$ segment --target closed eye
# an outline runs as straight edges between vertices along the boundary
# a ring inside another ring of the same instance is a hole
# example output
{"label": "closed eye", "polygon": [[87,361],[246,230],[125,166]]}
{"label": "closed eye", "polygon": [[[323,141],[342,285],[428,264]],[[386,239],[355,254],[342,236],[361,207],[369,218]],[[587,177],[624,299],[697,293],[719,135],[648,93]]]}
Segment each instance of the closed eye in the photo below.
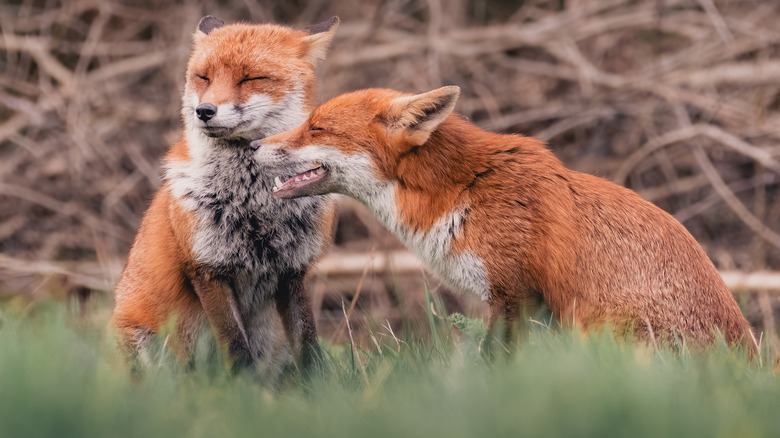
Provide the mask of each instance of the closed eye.
{"label": "closed eye", "polygon": [[324,131],[324,128],[316,126],[310,126],[309,131],[310,132],[320,132]]}
{"label": "closed eye", "polygon": [[239,85],[251,81],[266,80],[271,78],[267,76],[256,76],[252,77],[246,76],[248,77],[245,77],[239,81]]}
{"label": "closed eye", "polygon": [[199,74],[196,74],[196,76],[208,84],[210,80],[209,79],[207,76]]}

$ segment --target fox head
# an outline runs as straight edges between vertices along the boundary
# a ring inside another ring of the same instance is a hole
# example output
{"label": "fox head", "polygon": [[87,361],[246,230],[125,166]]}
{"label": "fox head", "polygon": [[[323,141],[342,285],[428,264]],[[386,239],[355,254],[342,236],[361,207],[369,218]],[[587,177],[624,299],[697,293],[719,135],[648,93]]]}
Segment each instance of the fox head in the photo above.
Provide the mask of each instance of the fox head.
{"label": "fox head", "polygon": [[363,200],[381,185],[398,181],[398,175],[411,170],[405,169],[403,160],[418,149],[437,146],[427,144],[429,137],[452,112],[460,93],[459,87],[449,86],[418,95],[410,95],[387,89],[369,89],[338,96],[315,109],[306,121],[298,128],[255,142],[257,149],[256,158],[261,165],[274,169],[294,169],[295,175],[279,175],[275,180],[274,195],[283,198],[292,198],[330,193],[341,193]]}
{"label": "fox head", "polygon": [[187,129],[215,139],[248,140],[259,138],[297,126],[304,120],[314,105],[315,89],[315,67],[325,56],[340,21],[336,17],[302,31],[276,25],[224,24],[221,20],[207,15],[200,22],[194,34],[194,47],[188,64],[182,112]]}

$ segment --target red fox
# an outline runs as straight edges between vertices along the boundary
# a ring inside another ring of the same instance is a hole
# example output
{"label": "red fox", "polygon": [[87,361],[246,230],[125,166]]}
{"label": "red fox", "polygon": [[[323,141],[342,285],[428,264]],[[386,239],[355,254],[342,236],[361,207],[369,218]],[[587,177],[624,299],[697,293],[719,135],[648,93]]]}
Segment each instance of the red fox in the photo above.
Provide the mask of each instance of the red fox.
{"label": "red fox", "polygon": [[175,320],[174,334],[166,342],[184,362],[191,360],[196,340],[204,329],[210,329],[236,367],[261,364],[277,370],[291,362],[293,354],[305,367],[318,351],[314,317],[303,283],[308,269],[331,245],[335,213],[333,199],[322,197],[287,202],[274,199],[271,184],[254,161],[250,141],[292,128],[304,121],[315,104],[315,66],[324,58],[338,25],[337,17],[303,31],[275,25],[226,24],[210,15],[201,20],[194,35],[194,47],[187,68],[182,113],[184,128],[181,141],[173,145],[165,160],[165,181],[145,214],[116,289],[112,322],[122,345],[138,363],[151,360],[150,341],[169,320]]}
{"label": "red fox", "polygon": [[712,343],[718,330],[729,344],[741,344],[751,351],[755,348],[751,328],[705,252],[679,222],[632,191],[596,177],[567,169],[540,140],[519,135],[503,135],[487,132],[452,113],[461,89],[452,85],[415,96],[384,89],[370,89],[339,96],[316,108],[304,124],[293,130],[257,141],[259,166],[283,175],[275,179],[274,195],[280,198],[298,198],[335,192],[357,198],[437,275],[457,289],[475,293],[489,304],[488,332],[494,334],[497,320],[505,321],[504,339],[510,339],[522,315],[533,315],[536,306],[543,301],[561,324],[589,329],[609,325],[619,333],[632,333],[645,341],[674,343],[678,340],[704,345]]}

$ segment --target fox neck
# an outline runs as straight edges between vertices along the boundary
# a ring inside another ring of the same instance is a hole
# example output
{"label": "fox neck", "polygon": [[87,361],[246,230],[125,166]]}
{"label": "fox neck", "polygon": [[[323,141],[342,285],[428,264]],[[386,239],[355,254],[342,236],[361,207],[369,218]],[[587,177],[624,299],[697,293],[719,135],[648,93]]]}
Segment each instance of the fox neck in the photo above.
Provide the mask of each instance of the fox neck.
{"label": "fox neck", "polygon": [[[362,184],[351,187],[352,195],[369,206],[386,225],[395,221],[414,231],[424,231],[430,228],[442,217],[454,211],[467,207],[468,200],[466,196],[471,185],[489,166],[483,153],[474,153],[486,148],[482,144],[490,141],[485,132],[456,117],[450,117],[434,132],[426,143],[401,156],[395,164],[380,170],[373,184]],[[359,177],[362,182],[372,178]]]}
{"label": "fox neck", "polygon": [[436,224],[438,220],[449,213],[467,207],[455,191],[421,192],[410,189],[397,182],[376,182],[375,186],[370,189],[364,187],[357,191],[351,190],[347,193],[366,205],[375,215],[390,231],[398,233],[412,232],[417,233],[424,233]]}
{"label": "fox neck", "polygon": [[[276,275],[284,269],[304,269],[327,244],[319,225],[330,202],[328,198],[312,198],[283,203],[273,198],[271,178],[260,169],[253,158],[254,154],[248,140],[211,138],[206,136],[193,124],[187,124],[184,133],[184,140],[173,147],[166,161],[166,184],[179,206],[194,213],[195,222],[190,242],[195,260],[199,263],[221,269],[236,269],[254,272],[241,282],[243,290],[251,290],[250,283],[259,281],[257,275]],[[309,106],[288,106],[280,110],[278,119],[270,112],[261,118],[262,133],[273,133],[296,126],[305,119]]]}
{"label": "fox neck", "polygon": [[[468,204],[451,203],[449,208],[440,207],[435,218],[428,214],[411,215],[403,207],[404,201],[409,195],[408,190],[401,187],[395,182],[377,182],[371,187],[364,186],[359,190],[348,193],[362,202],[371,210],[381,223],[424,262],[428,268],[456,290],[471,292],[486,301],[489,296],[490,286],[484,261],[475,256],[468,248],[454,248],[457,239],[462,237],[469,210]],[[431,197],[417,194],[416,199],[421,206]],[[417,225],[429,221],[425,227]]]}
{"label": "fox neck", "polygon": [[[467,248],[460,246],[471,206],[467,194],[469,185],[475,178],[475,173],[485,165],[479,160],[470,156],[465,147],[466,143],[455,142],[449,126],[444,126],[444,131],[437,134],[427,143],[414,152],[401,159],[394,169],[377,171],[378,166],[367,156],[352,156],[348,165],[352,179],[341,191],[357,199],[366,205],[386,228],[399,238],[402,243],[415,253],[436,273],[457,289],[471,291],[485,300],[488,295],[489,285],[484,263]],[[454,133],[468,143],[466,134]]]}

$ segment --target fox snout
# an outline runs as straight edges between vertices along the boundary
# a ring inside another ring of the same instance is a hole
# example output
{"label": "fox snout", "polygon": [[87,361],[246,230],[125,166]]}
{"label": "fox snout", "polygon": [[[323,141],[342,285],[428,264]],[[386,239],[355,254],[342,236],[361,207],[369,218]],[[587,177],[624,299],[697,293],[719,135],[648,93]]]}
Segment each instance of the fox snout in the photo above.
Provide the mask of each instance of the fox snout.
{"label": "fox snout", "polygon": [[201,103],[196,107],[195,112],[197,117],[204,122],[207,122],[213,118],[217,113],[217,106],[213,104],[209,103]]}
{"label": "fox snout", "polygon": [[286,150],[283,149],[281,144],[274,142],[268,142],[266,138],[254,140],[249,144],[250,148],[256,152],[254,156],[257,163],[270,170],[270,169],[279,170],[280,167],[284,167],[288,165],[290,160],[290,157]]}

